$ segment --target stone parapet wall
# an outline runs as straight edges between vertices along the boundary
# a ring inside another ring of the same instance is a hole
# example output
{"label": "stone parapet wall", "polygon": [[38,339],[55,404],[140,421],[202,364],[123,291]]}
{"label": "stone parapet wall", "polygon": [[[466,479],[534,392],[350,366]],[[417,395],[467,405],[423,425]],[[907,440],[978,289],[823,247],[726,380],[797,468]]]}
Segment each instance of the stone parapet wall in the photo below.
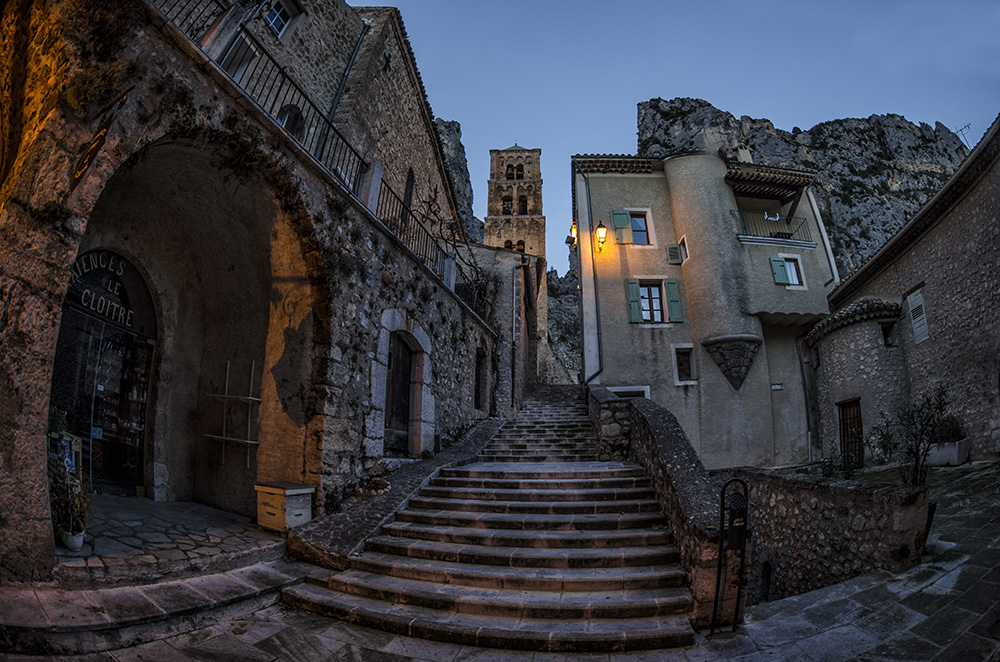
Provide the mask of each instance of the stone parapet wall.
{"label": "stone parapet wall", "polygon": [[[661,506],[668,519],[681,555],[681,563],[688,575],[694,603],[693,623],[696,628],[706,628],[711,624],[714,605],[720,531],[718,526],[716,506],[718,497],[718,482],[707,472],[676,419],[670,412],[649,400],[640,398],[620,399],[605,387],[591,386],[588,390],[588,409],[599,434],[599,446],[602,459],[630,459],[642,465],[648,473]],[[731,624],[736,605],[737,558],[729,554],[724,595],[719,612],[721,624]]]}
{"label": "stone parapet wall", "polygon": [[874,570],[903,571],[919,563],[927,533],[928,494],[926,488],[875,486],[849,480],[833,479],[778,470],[742,468],[721,472],[727,477],[743,478],[749,486],[749,523],[755,537],[749,599],[751,604],[799,594],[849,579]]}

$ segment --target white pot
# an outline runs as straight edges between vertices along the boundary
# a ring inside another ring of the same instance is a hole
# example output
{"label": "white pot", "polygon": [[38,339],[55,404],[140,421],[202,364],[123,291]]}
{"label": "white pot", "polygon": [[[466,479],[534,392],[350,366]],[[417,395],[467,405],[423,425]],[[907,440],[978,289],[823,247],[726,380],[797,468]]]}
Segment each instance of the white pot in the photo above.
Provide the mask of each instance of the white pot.
{"label": "white pot", "polygon": [[61,541],[64,546],[71,551],[77,552],[82,548],[84,541],[84,532],[73,534],[62,532],[61,535]]}
{"label": "white pot", "polygon": [[968,437],[958,441],[933,445],[928,455],[926,466],[958,466],[968,461],[971,445],[971,441]]}

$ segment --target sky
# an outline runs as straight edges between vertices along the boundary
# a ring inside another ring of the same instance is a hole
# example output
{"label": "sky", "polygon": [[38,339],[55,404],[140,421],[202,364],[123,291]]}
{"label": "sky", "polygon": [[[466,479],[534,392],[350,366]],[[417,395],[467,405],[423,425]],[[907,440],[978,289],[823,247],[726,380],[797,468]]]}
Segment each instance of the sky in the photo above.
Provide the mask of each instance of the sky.
{"label": "sky", "polygon": [[963,137],[974,147],[1000,112],[1000,0],[633,0],[606,2],[587,0],[399,0],[380,4],[399,7],[435,117],[460,122],[474,194],[474,215],[485,217],[490,150],[515,145],[541,149],[547,261],[563,275],[569,265],[564,241],[571,223],[570,157],[575,154],[636,154],[636,104],[654,98],[695,97],[735,115],[770,119],[776,128],[789,131],[836,119],[894,113],[917,123],[941,123],[955,131],[968,125]]}

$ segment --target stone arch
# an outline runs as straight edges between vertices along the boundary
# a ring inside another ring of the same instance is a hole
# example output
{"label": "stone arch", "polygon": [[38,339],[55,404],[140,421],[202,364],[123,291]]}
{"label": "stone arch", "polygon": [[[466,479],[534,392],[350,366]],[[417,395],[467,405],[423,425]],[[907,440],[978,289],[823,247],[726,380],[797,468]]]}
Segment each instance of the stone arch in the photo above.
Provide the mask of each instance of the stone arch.
{"label": "stone arch", "polygon": [[[216,149],[209,129],[207,145],[168,136],[150,143],[103,181],[88,214],[79,252],[104,248],[127,255],[146,278],[158,312],[160,338],[153,367],[147,440],[146,493],[157,500],[194,500],[244,514],[255,513],[254,481],[285,480],[319,484],[319,452],[306,443],[322,428],[319,399],[313,388],[322,374],[320,363],[312,358],[326,354],[329,292],[310,218],[295,188],[272,177],[233,173],[227,168],[223,148]],[[227,437],[243,437],[260,445],[213,441],[209,435],[221,436],[222,409],[207,394],[224,393],[228,370],[230,395],[260,398],[259,406],[246,399],[227,411]]]}
{"label": "stone arch", "polygon": [[379,334],[378,349],[372,365],[371,382],[371,399],[373,411],[366,421],[366,455],[370,457],[385,457],[385,435],[389,370],[390,345],[394,336],[405,343],[412,356],[410,375],[408,438],[407,450],[410,457],[420,457],[422,453],[433,451],[435,435],[435,400],[433,394],[431,344],[431,338],[418,323],[398,309],[387,309],[382,313]]}

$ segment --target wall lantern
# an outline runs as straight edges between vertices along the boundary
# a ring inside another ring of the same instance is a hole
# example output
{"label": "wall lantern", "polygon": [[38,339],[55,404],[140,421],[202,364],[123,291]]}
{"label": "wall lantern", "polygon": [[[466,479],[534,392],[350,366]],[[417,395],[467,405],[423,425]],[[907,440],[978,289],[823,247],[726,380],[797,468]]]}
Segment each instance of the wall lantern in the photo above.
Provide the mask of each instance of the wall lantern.
{"label": "wall lantern", "polygon": [[598,251],[600,251],[604,244],[606,240],[607,234],[607,229],[601,221],[596,229],[596,233],[598,245]]}
{"label": "wall lantern", "polygon": [[575,221],[573,221],[570,234],[566,239],[566,243],[570,246],[574,246],[576,244],[577,236],[577,226]]}

